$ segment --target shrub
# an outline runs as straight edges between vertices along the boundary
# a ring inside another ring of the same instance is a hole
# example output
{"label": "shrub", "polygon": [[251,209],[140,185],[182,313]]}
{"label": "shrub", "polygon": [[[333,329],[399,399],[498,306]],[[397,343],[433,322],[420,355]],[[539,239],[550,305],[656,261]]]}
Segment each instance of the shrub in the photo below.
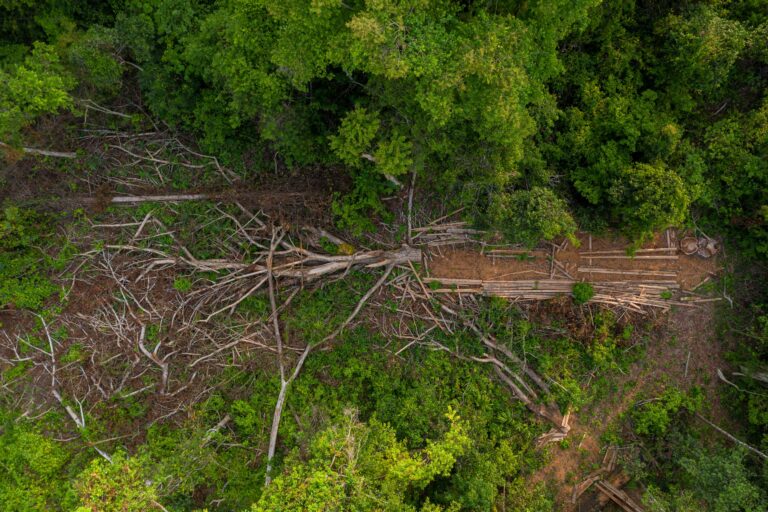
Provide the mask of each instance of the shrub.
{"label": "shrub", "polygon": [[31,429],[27,423],[13,420],[0,409],[0,465],[3,469],[0,473],[0,502],[3,510],[25,511],[42,510],[61,510],[57,507],[69,510],[67,497],[71,492],[71,485],[67,478],[66,470],[70,457],[63,444],[54,441],[48,437]]}
{"label": "shrub", "polygon": [[46,299],[56,291],[56,286],[46,277],[46,268],[58,262],[39,250],[44,241],[40,225],[41,219],[33,212],[15,207],[6,207],[0,216],[0,307],[9,304],[19,308],[38,309]]}
{"label": "shrub", "polygon": [[189,291],[192,287],[192,282],[190,279],[183,277],[179,277],[174,280],[173,285],[174,289],[182,293]]}
{"label": "shrub", "polygon": [[389,221],[391,216],[379,198],[392,188],[383,178],[370,170],[365,170],[354,176],[354,189],[345,195],[335,194],[331,207],[337,226],[341,229],[348,229],[358,236],[364,232],[374,230],[375,226],[371,219],[374,215]]}
{"label": "shrub", "polygon": [[86,469],[78,476],[75,487],[81,502],[77,512],[95,511],[112,512],[139,512],[156,508],[157,491],[156,485],[147,481],[142,460],[134,457],[130,458],[119,452],[113,455],[111,463],[100,458],[94,459]]}
{"label": "shrub", "polygon": [[668,388],[661,396],[647,401],[632,411],[632,416],[635,432],[642,435],[662,435],[666,433],[673,416],[682,409],[693,412],[702,407],[703,395],[699,389],[695,388],[688,394],[674,388]]}
{"label": "shrub", "polygon": [[575,303],[580,305],[584,304],[590,300],[594,297],[595,293],[593,286],[589,283],[584,282],[574,283],[572,291],[573,299]]}
{"label": "shrub", "polygon": [[506,194],[497,194],[490,207],[488,215],[491,225],[499,229],[511,240],[522,242],[532,246],[542,238],[550,240],[558,236],[565,236],[575,244],[576,224],[568,210],[565,201],[555,195],[551,189],[540,187],[534,187],[530,190],[521,190]]}

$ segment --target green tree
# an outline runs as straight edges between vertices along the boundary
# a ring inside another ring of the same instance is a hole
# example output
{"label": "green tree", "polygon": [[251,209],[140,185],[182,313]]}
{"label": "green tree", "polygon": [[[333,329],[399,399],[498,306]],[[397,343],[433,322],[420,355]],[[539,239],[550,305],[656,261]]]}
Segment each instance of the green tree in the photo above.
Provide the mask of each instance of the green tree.
{"label": "green tree", "polygon": [[637,164],[629,168],[623,169],[612,184],[608,192],[613,214],[624,231],[636,237],[649,234],[653,231],[667,227],[681,225],[687,214],[690,200],[682,180],[676,173],[663,167],[644,164]]}
{"label": "green tree", "polygon": [[703,397],[700,390],[694,389],[689,395],[675,388],[670,387],[664,391],[661,396],[646,401],[640,406],[632,411],[632,416],[635,432],[642,435],[661,436],[665,434],[675,414],[682,410],[694,412],[701,408]]}
{"label": "green tree", "polygon": [[[290,166],[340,162],[350,167],[358,193],[344,204],[345,211],[367,210],[382,189],[373,179],[395,181],[397,176],[414,170],[453,194],[457,201],[480,206],[473,213],[480,217],[493,198],[522,178],[521,167],[538,122],[551,123],[556,115],[544,82],[560,70],[557,42],[585,19],[592,2],[537,2],[523,9],[464,4],[449,0],[403,3],[391,1],[367,2],[255,0],[221,3],[208,8],[190,0],[130,1],[119,17],[118,27],[139,64],[147,102],[158,115],[201,131],[210,148],[228,146],[254,132],[245,128],[258,126],[258,135]],[[375,191],[360,194],[360,187]]]}
{"label": "green tree", "polygon": [[684,471],[683,481],[689,486],[693,494],[705,502],[713,512],[757,512],[768,508],[768,499],[763,489],[753,482],[744,461],[746,455],[743,449],[729,449],[720,451],[700,450],[688,457],[681,459],[680,464]]}
{"label": "green tree", "polygon": [[488,216],[493,226],[499,228],[509,239],[526,243],[533,247],[542,237],[547,240],[551,240],[559,236],[564,236],[575,242],[576,224],[568,210],[565,201],[557,196],[551,189],[540,187],[534,187],[530,191],[524,190],[515,191],[508,194],[499,193],[494,198],[489,210]]}
{"label": "green tree", "polygon": [[37,432],[28,425],[14,421],[4,416],[0,432],[0,498],[3,510],[10,512],[34,512],[42,510],[55,510],[59,507],[71,506],[73,497],[72,485],[68,477],[67,466],[70,462],[71,456],[60,443],[41,433]]}
{"label": "green tree", "polygon": [[32,53],[26,57],[23,63],[14,65],[5,70],[0,67],[0,140],[10,143],[19,143],[21,130],[33,122],[37,116],[48,113],[52,113],[72,107],[72,100],[68,93],[74,86],[74,81],[64,69],[54,48],[42,43],[35,43]]}
{"label": "green tree", "polygon": [[450,422],[450,428],[440,439],[428,442],[423,450],[409,451],[396,437],[392,428],[373,419],[366,424],[360,423],[354,411],[347,411],[344,424],[324,430],[311,443],[309,460],[303,461],[294,456],[287,462],[285,471],[270,484],[257,504],[252,507],[253,512],[283,511],[358,510],[388,510],[395,511],[420,510],[437,511],[443,509],[427,502],[411,501],[435,478],[449,475],[457,459],[468,450],[470,442],[465,425],[453,410],[446,415]]}
{"label": "green tree", "polygon": [[111,463],[101,458],[94,459],[78,476],[74,484],[80,504],[76,512],[143,512],[157,508],[157,493],[156,484],[147,480],[146,475],[145,461],[135,457],[129,457],[123,453],[117,452],[112,457]]}

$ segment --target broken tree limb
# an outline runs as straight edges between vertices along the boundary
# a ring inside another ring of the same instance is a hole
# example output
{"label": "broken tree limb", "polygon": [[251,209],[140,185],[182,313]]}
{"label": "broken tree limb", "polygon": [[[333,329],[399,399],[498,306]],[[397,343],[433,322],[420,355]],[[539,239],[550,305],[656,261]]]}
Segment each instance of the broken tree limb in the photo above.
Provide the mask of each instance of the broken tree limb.
{"label": "broken tree limb", "polygon": [[148,161],[153,162],[158,164],[169,165],[177,165],[192,169],[201,169],[205,168],[205,165],[195,164],[189,164],[182,162],[174,162],[167,160],[159,159],[152,156],[145,156],[134,153],[129,150],[122,147],[118,145],[110,145],[109,147],[119,150],[131,156],[140,160]]}
{"label": "broken tree limb", "polygon": [[[272,461],[274,457],[280,421],[287,391],[289,385],[293,379],[287,381],[281,379],[281,385],[274,411],[267,456],[267,464],[265,474],[265,486],[268,486],[271,482]],[[296,369],[299,371],[310,351],[310,345],[308,345],[297,363]]]}
{"label": "broken tree limb", "polygon": [[768,384],[768,372],[764,371],[757,371],[751,370],[743,366],[740,367],[740,372],[734,372],[733,374],[737,376],[741,376],[756,380],[764,384]]}
{"label": "broken tree limb", "polygon": [[677,277],[678,273],[671,271],[636,270],[620,270],[590,267],[578,267],[577,271],[583,273],[611,274],[618,275],[631,275],[648,276],[671,277]]}
{"label": "broken tree limb", "polygon": [[146,333],[146,326],[141,324],[141,328],[138,343],[139,348],[142,353],[160,368],[162,373],[160,390],[160,394],[166,394],[169,374],[169,365],[167,361],[168,358],[176,352],[172,352],[162,359],[161,360],[157,354],[161,344],[159,342],[152,352],[149,352],[143,344]]}
{"label": "broken tree limb", "polygon": [[545,393],[549,393],[550,389],[549,387],[540,376],[533,371],[528,365],[506,347],[496,342],[488,336],[485,336],[473,323],[466,323],[470,328],[481,340],[485,345],[494,350],[501,353],[519,366],[520,366],[524,373],[534,381]]}
{"label": "broken tree limb", "polygon": [[575,504],[582,495],[596,482],[601,478],[604,472],[604,468],[600,468],[593,474],[578,484],[574,486],[571,498],[571,502]]}
{"label": "broken tree limb", "polygon": [[755,448],[748,444],[740,440],[720,427],[705,418],[701,414],[697,413],[696,414],[697,417],[704,422],[735,443],[745,448],[754,454],[765,460],[768,460],[768,455]]}
{"label": "broken tree limb", "polygon": [[164,202],[187,201],[191,201],[211,199],[215,198],[215,196],[210,194],[177,194],[175,195],[157,195],[135,196],[118,196],[110,198],[110,202],[114,204],[150,202]]}
{"label": "broken tree limb", "polygon": [[[384,177],[389,181],[396,185],[398,188],[402,188],[403,184],[393,176],[389,174],[383,173]],[[363,153],[359,156],[364,159],[369,161],[375,163],[377,162],[376,158],[372,155],[368,153]]]}
{"label": "broken tree limb", "polygon": [[500,379],[512,390],[513,394],[525,404],[529,408],[533,407],[532,400],[510,379],[504,371],[496,365],[493,366],[495,372]]}
{"label": "broken tree limb", "polygon": [[415,168],[412,173],[411,181],[408,194],[407,225],[407,237],[406,239],[408,244],[412,244],[412,220],[413,200],[413,196],[415,187],[416,177],[416,173]]}
{"label": "broken tree limb", "polygon": [[77,158],[77,154],[73,152],[64,152],[40,149],[25,147],[16,148],[6,143],[0,141],[0,147],[10,148],[11,150],[16,149],[21,151],[24,153],[34,155],[51,157],[58,158],[74,159]]}
{"label": "broken tree limb", "polygon": [[[539,446],[565,438],[570,430],[570,410],[563,415],[555,404],[538,404],[534,402],[535,396],[531,397],[522,390],[507,374],[512,374],[518,382],[520,377],[509,370],[506,366],[497,364],[498,360],[494,358],[473,358],[477,360],[494,364],[494,370],[502,381],[506,384],[516,397],[522,401],[530,411],[553,424],[554,428],[549,432],[540,437],[537,444]],[[487,346],[492,350],[502,354],[519,366],[525,375],[529,377],[545,392],[549,393],[549,387],[540,376],[510,350],[484,334],[473,322],[461,318],[459,313],[441,303],[441,309],[459,319],[463,325],[471,330]],[[524,386],[531,392],[530,387]]]}
{"label": "broken tree limb", "polygon": [[601,479],[604,475],[609,474],[614,470],[617,457],[617,451],[615,446],[610,446],[606,451],[603,459],[602,466],[588,475],[584,480],[573,487],[572,497],[571,500],[573,504],[576,504],[581,495],[593,484]]}
{"label": "broken tree limb", "polygon": [[676,255],[652,256],[634,256],[612,255],[600,255],[596,256],[589,256],[589,260],[596,259],[616,259],[639,260],[676,260],[680,258]]}
{"label": "broken tree limb", "polygon": [[626,512],[643,512],[643,509],[638,505],[623,491],[617,488],[605,480],[598,480],[596,486],[599,490]]}
{"label": "broken tree limb", "polygon": [[275,286],[273,270],[273,261],[275,249],[282,239],[282,232],[277,239],[277,233],[273,230],[267,262],[267,276],[274,333],[277,344],[277,352],[280,380],[280,389],[274,412],[267,456],[267,465],[265,475],[265,486],[269,485],[271,481],[272,462],[276,447],[277,436],[283,407],[288,387],[300,370],[312,345],[308,344],[297,364],[294,372],[290,380],[285,379],[285,368],[283,358],[283,341],[279,324],[279,318],[275,295]]}
{"label": "broken tree limb", "polygon": [[[627,250],[607,250],[603,251],[584,251],[579,253],[579,255],[584,256],[611,255],[613,254],[618,255],[627,255]],[[677,248],[671,247],[666,248],[654,248],[638,249],[633,252],[636,254],[650,253],[659,252],[677,252]]]}
{"label": "broken tree limb", "polygon": [[[55,343],[45,320],[41,315],[37,315],[44,329],[49,346],[50,353],[48,354],[51,360],[51,366],[48,370],[51,375],[51,394],[55,399],[65,410],[76,426],[79,432],[82,432],[86,427],[85,417],[81,402],[77,400],[80,411],[79,417],[72,408],[72,407],[65,403],[60,393],[57,388],[57,377],[56,379],[57,364],[55,354]],[[112,464],[112,459],[107,453],[96,446],[90,445],[106,460]],[[44,353],[43,349],[37,349]]]}

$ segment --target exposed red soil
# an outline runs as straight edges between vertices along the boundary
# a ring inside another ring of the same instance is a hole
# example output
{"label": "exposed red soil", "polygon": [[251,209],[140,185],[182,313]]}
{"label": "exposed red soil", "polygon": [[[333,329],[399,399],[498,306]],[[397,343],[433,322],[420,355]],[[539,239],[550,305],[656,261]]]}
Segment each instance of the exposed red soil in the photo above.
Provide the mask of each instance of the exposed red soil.
{"label": "exposed red soil", "polygon": [[548,260],[548,252],[544,250],[534,250],[523,255],[526,259],[515,257],[498,257],[481,254],[477,250],[466,248],[444,249],[440,252],[433,253],[429,265],[430,275],[434,277],[469,279],[497,280],[536,279],[548,279],[550,275],[550,264]]}

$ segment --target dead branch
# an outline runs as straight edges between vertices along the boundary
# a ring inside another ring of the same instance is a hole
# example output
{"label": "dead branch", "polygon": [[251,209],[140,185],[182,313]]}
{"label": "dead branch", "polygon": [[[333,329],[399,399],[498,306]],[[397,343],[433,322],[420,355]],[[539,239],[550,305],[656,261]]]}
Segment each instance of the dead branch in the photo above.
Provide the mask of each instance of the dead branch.
{"label": "dead branch", "polygon": [[139,155],[121,146],[117,145],[110,145],[109,147],[119,150],[139,160],[149,161],[160,164],[169,165],[178,165],[192,169],[201,169],[205,168],[205,165],[193,164],[189,164],[181,162],[173,162],[166,160],[156,158],[152,156],[145,156]]}
{"label": "dead branch", "polygon": [[50,157],[59,158],[73,159],[77,158],[77,154],[73,152],[62,152],[49,150],[45,150],[26,147],[15,148],[12,146],[1,141],[0,142],[0,147],[3,147],[11,149],[18,149],[27,154]]}
{"label": "dead branch", "polygon": [[144,345],[144,341],[146,333],[146,326],[142,324],[141,327],[138,343],[140,351],[161,369],[162,375],[161,385],[159,390],[160,394],[165,394],[167,389],[167,385],[169,374],[169,366],[167,359],[176,352],[171,352],[162,359],[157,355],[158,351],[162,344],[159,341],[152,352],[149,352]]}
{"label": "dead branch", "polygon": [[157,195],[135,196],[116,196],[111,198],[110,202],[114,204],[152,202],[166,202],[193,201],[211,199],[216,197],[210,194],[178,194],[176,195]]}
{"label": "dead branch", "polygon": [[696,412],[696,416],[701,420],[707,424],[732,441],[748,450],[759,457],[765,460],[768,460],[768,455],[755,448],[748,444],[740,440],[720,427],[705,418],[700,414]]}
{"label": "dead branch", "polygon": [[207,445],[219,431],[225,427],[231,420],[231,416],[227,413],[216,425],[207,431],[205,437],[204,435],[202,446]]}
{"label": "dead branch", "polygon": [[626,512],[643,512],[643,509],[632,500],[628,495],[605,480],[600,479],[596,483],[596,487],[604,494],[620,507],[620,508]]}

